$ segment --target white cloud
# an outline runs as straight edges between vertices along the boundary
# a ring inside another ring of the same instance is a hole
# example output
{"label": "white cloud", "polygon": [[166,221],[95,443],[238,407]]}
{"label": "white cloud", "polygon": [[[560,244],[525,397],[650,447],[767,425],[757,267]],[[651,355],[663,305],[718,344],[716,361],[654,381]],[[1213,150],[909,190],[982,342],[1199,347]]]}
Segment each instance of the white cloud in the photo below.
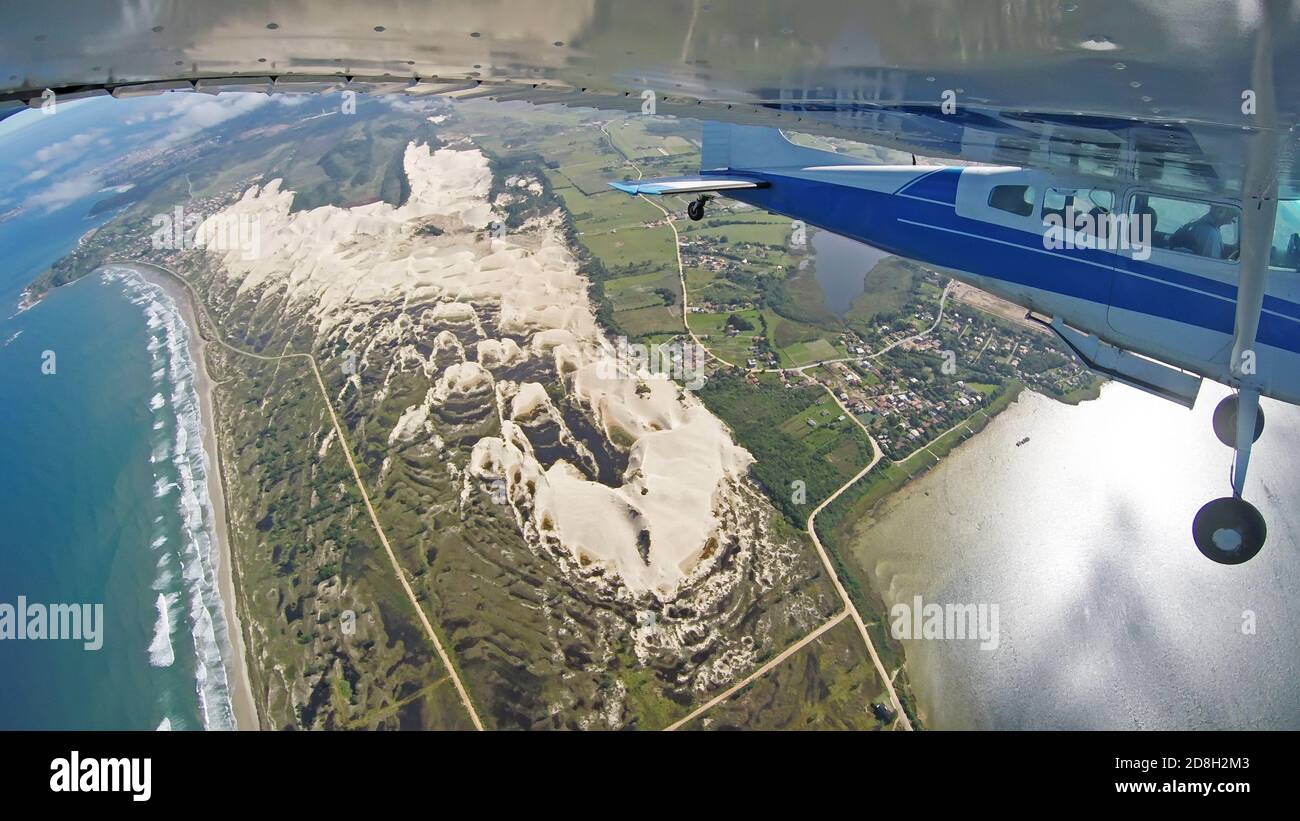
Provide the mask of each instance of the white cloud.
{"label": "white cloud", "polygon": [[52,143],[37,150],[32,157],[37,165],[50,168],[57,168],[82,158],[87,147],[105,133],[103,129],[92,129],[58,142]]}
{"label": "white cloud", "polygon": [[66,206],[77,200],[97,191],[103,186],[97,174],[82,174],[58,181],[27,198],[25,204],[31,207],[44,209],[47,213]]}
{"label": "white cloud", "polygon": [[261,94],[243,93],[213,96],[197,94],[176,94],[169,115],[174,121],[169,131],[160,138],[165,143],[174,143],[186,140],[205,130],[260,107],[268,102],[268,97]]}

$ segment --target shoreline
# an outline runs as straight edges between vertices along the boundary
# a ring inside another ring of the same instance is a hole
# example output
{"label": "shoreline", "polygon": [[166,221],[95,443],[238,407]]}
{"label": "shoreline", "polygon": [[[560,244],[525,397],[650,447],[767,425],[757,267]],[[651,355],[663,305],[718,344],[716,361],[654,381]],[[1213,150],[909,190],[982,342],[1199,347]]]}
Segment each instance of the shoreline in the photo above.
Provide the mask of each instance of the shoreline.
{"label": "shoreline", "polygon": [[[1237,614],[1232,605],[1244,595],[1286,595],[1285,588],[1264,586],[1268,593],[1244,592],[1273,574],[1268,569],[1253,579],[1206,574],[1185,532],[1188,520],[1212,488],[1221,462],[1215,440],[1189,447],[1190,434],[1204,434],[1218,392],[1208,395],[1191,413],[1113,381],[1102,386],[1100,400],[1073,407],[1030,391],[942,465],[899,493],[853,536],[850,559],[885,596],[886,608],[920,598],[931,603],[1000,603],[1002,613],[1000,645],[994,654],[958,641],[935,641],[916,636],[903,641],[913,693],[930,729],[949,731],[1046,728],[1065,725],[1098,732],[1135,726],[1227,729],[1243,725],[1242,715],[1215,711],[1217,692],[1233,692],[1231,674],[1197,678],[1196,688],[1215,687],[1201,698],[1179,680],[1152,674],[1143,662],[1155,643],[1111,619],[1098,618],[1099,604],[1138,613],[1157,585],[1179,613],[1196,612],[1201,622],[1229,624]],[[1221,657],[1220,669],[1230,670],[1247,658],[1262,663],[1283,648],[1282,659],[1261,668],[1271,681],[1282,681],[1295,651],[1284,642],[1242,647],[1227,632],[1208,643],[1174,616],[1153,622],[1178,642],[1177,658]],[[1112,645],[1127,649],[1085,686],[1051,674],[1061,663],[1087,669],[1090,648]],[[1141,472],[1124,474],[1137,443],[1157,454]],[[1283,460],[1264,468],[1275,487],[1296,487]],[[1287,702],[1264,695],[1258,698],[1266,714],[1294,716]],[[1135,504],[1135,489],[1161,488],[1159,504]],[[1053,520],[1065,498],[1082,516]],[[1014,444],[1029,434],[1033,439],[1022,450]],[[921,538],[908,538],[923,526],[930,528]]]}
{"label": "shoreline", "polygon": [[[1057,399],[1039,394],[1021,385],[1009,402],[990,416],[982,427],[944,452],[933,465],[918,474],[907,477],[901,484],[883,493],[860,518],[851,523],[843,538],[844,562],[851,564],[853,573],[861,578],[879,598],[883,608],[882,613],[888,614],[901,599],[893,589],[893,579],[885,575],[879,565],[868,558],[871,535],[886,519],[915,504],[918,497],[927,498],[931,493],[930,485],[947,476],[939,471],[951,467],[952,459],[965,453],[978,443],[983,444],[989,440],[989,429],[998,424],[1006,425],[1016,421],[1010,412],[1028,405],[1021,402],[1028,394],[1056,404]],[[900,660],[907,673],[908,688],[917,722],[926,729],[942,729],[935,724],[937,713],[942,704],[934,695],[934,680],[939,676],[919,658],[918,647],[910,640],[903,643]],[[1077,407],[1078,403],[1060,403],[1068,407]],[[932,441],[916,452],[931,447]]]}
{"label": "shoreline", "polygon": [[229,536],[222,465],[216,434],[216,411],[212,379],[208,372],[204,354],[208,342],[200,334],[192,295],[187,287],[143,264],[113,262],[114,266],[130,268],[140,274],[147,282],[159,286],[175,301],[187,327],[189,352],[194,364],[195,388],[200,400],[200,416],[203,432],[203,445],[210,468],[207,485],[210,504],[214,513],[214,523],[219,559],[217,586],[226,620],[230,647],[223,648],[232,709],[237,730],[255,730],[260,728],[248,670],[245,642],[234,583],[234,559]]}

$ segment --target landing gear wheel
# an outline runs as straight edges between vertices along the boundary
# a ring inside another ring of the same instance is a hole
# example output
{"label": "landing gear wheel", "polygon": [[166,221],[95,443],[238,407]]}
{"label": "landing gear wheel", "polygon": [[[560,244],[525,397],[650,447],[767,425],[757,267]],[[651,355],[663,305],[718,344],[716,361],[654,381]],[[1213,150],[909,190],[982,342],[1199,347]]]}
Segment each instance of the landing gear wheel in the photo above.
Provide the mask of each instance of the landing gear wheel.
{"label": "landing gear wheel", "polygon": [[[1234,394],[1222,400],[1215,409],[1213,416],[1213,427],[1217,438],[1225,445],[1232,448],[1236,448],[1237,419],[1238,397]],[[1263,431],[1265,424],[1264,414],[1262,408],[1257,413],[1254,437],[1253,441],[1258,441]]]}
{"label": "landing gear wheel", "polygon": [[1237,497],[1225,497],[1212,500],[1199,510],[1193,522],[1193,538],[1200,552],[1208,558],[1220,564],[1234,565],[1246,562],[1259,553],[1267,539],[1267,528],[1264,518],[1253,505]]}
{"label": "landing gear wheel", "polygon": [[698,221],[702,219],[704,215],[705,205],[706,199],[700,198],[688,203],[687,211],[688,217],[693,221]]}

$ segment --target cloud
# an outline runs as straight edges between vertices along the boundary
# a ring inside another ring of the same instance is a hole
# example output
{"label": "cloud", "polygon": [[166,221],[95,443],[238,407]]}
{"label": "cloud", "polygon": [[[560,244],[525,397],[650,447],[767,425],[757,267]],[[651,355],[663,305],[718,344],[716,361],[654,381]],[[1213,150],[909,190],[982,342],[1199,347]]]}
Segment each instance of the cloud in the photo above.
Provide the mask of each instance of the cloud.
{"label": "cloud", "polygon": [[269,98],[265,95],[246,93],[213,96],[197,94],[176,94],[169,114],[173,121],[170,128],[160,139],[167,144],[180,142],[189,139],[203,131],[233,118],[247,113],[266,104]]}
{"label": "cloud", "polygon": [[396,110],[423,114],[435,111],[447,104],[443,101],[434,99],[416,98],[410,98],[395,94],[378,97],[378,101]]}
{"label": "cloud", "polygon": [[92,129],[68,138],[45,146],[36,151],[31,158],[37,166],[43,167],[48,171],[58,168],[80,159],[84,156],[85,149],[105,133],[104,129]]}
{"label": "cloud", "polygon": [[101,189],[102,183],[99,177],[93,174],[83,174],[58,181],[53,183],[39,192],[26,198],[26,206],[42,209],[47,213],[65,207],[73,202]]}

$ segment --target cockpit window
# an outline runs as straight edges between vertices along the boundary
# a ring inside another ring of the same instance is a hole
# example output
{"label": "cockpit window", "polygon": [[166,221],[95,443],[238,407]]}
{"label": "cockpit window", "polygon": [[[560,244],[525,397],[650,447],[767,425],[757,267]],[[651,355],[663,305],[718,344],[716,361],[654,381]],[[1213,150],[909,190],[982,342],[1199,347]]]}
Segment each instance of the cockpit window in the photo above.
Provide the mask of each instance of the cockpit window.
{"label": "cockpit window", "polygon": [[1069,229],[1085,233],[1098,233],[1098,223],[1111,214],[1114,206],[1114,194],[1110,190],[1082,188],[1050,188],[1045,192],[1041,215],[1046,222],[1052,214],[1059,218],[1059,224]]}
{"label": "cockpit window", "polygon": [[1020,185],[1003,185],[994,187],[990,193],[988,203],[991,207],[1019,216],[1031,216],[1035,210],[1036,192],[1032,186]]}
{"label": "cockpit window", "polygon": [[1270,254],[1270,266],[1274,268],[1293,271],[1300,271],[1300,200],[1283,200],[1279,201]]}
{"label": "cockpit window", "polygon": [[1136,194],[1133,200],[1132,215],[1148,223],[1142,227],[1149,234],[1153,247],[1224,261],[1236,261],[1239,249],[1238,230],[1240,212],[1236,207],[1215,203],[1143,194]]}
{"label": "cockpit window", "polygon": [[1091,214],[1095,217],[1108,214],[1114,209],[1114,195],[1110,190],[1081,188],[1076,189],[1066,188],[1049,188],[1045,193],[1042,211],[1044,217],[1055,213],[1068,223],[1066,211],[1072,209],[1075,215]]}

